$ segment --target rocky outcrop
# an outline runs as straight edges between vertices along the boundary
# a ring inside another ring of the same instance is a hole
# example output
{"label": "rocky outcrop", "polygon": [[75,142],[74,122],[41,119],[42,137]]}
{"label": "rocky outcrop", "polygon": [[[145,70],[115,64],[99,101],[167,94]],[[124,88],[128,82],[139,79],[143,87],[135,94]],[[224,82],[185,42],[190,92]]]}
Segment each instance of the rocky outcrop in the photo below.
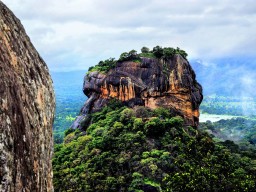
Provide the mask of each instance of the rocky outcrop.
{"label": "rocky outcrop", "polygon": [[53,191],[52,180],[52,171],[51,160],[53,147],[52,132],[52,127],[55,105],[54,93],[50,76],[46,65],[31,43],[23,27],[20,22],[6,6],[0,0],[0,191],[14,191],[18,192],[25,191],[31,192],[42,191]]}
{"label": "rocky outcrop", "polygon": [[147,58],[140,58],[141,62],[126,61],[122,62],[117,62],[116,68],[111,70],[106,75],[98,72],[92,72],[87,75],[84,80],[83,90],[88,99],[81,111],[81,116],[79,116],[72,126],[74,128],[79,127],[79,123],[87,114],[98,110],[108,103],[109,99],[114,98],[119,99],[131,107],[138,105],[142,105],[153,109],[159,107],[169,108],[174,115],[179,115],[184,117],[186,125],[197,126],[199,122],[199,106],[203,98],[201,85],[196,80],[195,74],[188,61],[178,54],[167,60]]}

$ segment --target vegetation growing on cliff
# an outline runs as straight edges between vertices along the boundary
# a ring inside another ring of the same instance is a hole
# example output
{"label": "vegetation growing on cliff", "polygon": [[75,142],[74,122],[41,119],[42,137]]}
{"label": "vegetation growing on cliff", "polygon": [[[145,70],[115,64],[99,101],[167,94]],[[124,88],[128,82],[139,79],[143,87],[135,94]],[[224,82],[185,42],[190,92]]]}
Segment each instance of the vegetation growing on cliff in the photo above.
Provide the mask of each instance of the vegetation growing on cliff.
{"label": "vegetation growing on cliff", "polygon": [[104,61],[101,61],[96,65],[92,67],[91,66],[88,70],[88,72],[90,72],[96,71],[104,73],[108,72],[108,71],[116,66],[116,62],[115,58],[110,58]]}
{"label": "vegetation growing on cliff", "polygon": [[111,69],[115,68],[117,62],[128,61],[138,62],[138,64],[141,60],[141,57],[153,58],[162,59],[166,61],[172,58],[175,54],[179,54],[184,58],[186,59],[188,55],[186,52],[178,47],[175,49],[176,48],[166,47],[162,48],[161,46],[157,46],[150,50],[150,49],[146,47],[142,47],[141,49],[141,53],[138,54],[136,50],[132,50],[128,52],[125,52],[121,54],[118,60],[115,60],[115,58],[111,58],[104,61],[100,61],[97,65],[94,66],[89,68],[88,71],[89,72],[97,71],[102,73],[106,73]]}
{"label": "vegetation growing on cliff", "polygon": [[153,111],[143,107],[132,109],[113,104],[104,108],[99,112],[90,115],[92,124],[88,127],[85,134],[78,131],[69,131],[65,139],[64,143],[55,146],[55,153],[53,161],[55,190],[60,191],[166,191],[252,191],[255,187],[255,161],[237,152],[233,153],[227,148],[221,144],[214,144],[213,139],[206,134],[191,127],[184,127],[182,118],[178,117],[172,117],[167,109],[160,108]]}

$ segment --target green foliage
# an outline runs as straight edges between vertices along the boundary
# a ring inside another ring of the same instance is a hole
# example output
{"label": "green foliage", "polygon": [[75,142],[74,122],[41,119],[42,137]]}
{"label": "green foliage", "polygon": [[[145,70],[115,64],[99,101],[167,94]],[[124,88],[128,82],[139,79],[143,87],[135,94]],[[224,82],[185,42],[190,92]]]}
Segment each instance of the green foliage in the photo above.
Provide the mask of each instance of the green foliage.
{"label": "green foliage", "polygon": [[[135,117],[136,111],[125,107],[113,109],[106,107],[99,112],[91,114],[91,118],[92,124],[88,127],[86,136],[77,131],[67,135],[63,144],[55,145],[55,152],[53,160],[54,180],[54,186],[56,191],[157,191],[254,191],[256,178],[255,177],[256,163],[251,159],[243,155],[233,152],[220,142],[217,146],[207,134],[193,128],[183,126],[183,119],[179,117],[170,117],[163,108],[156,111],[146,118]],[[156,114],[165,115],[165,118],[161,118]],[[232,142],[226,144],[233,146]]]}
{"label": "green foliage", "polygon": [[70,128],[64,131],[64,135],[66,136],[71,133],[75,131],[75,129]]}
{"label": "green foliage", "polygon": [[[204,123],[200,123],[200,127],[199,128],[204,131],[211,133],[215,140],[219,140],[220,143],[225,146],[233,152],[242,154],[256,159],[256,144],[254,138],[256,134],[256,120],[254,119],[238,118],[232,118],[234,119],[226,120],[221,120],[213,123],[209,121],[208,121]],[[234,140],[235,142],[232,141]]]}
{"label": "green foliage", "polygon": [[138,62],[138,64],[141,60],[139,56],[140,55],[138,55],[136,50],[130,50],[132,51],[122,53],[120,56],[118,61],[129,61]]}
{"label": "green foliage", "polygon": [[180,49],[178,46],[175,51],[175,54],[181,54],[179,55],[184,56],[182,57],[186,59],[188,55],[185,51]]}
{"label": "green foliage", "polygon": [[151,136],[151,137],[158,136],[164,133],[164,128],[163,123],[158,117],[154,117],[150,119],[145,123],[144,127],[146,135]]}
{"label": "green foliage", "polygon": [[153,51],[153,53],[156,58],[163,59],[165,61],[166,61],[172,58],[175,54],[179,54],[180,55],[185,59],[187,58],[188,54],[183,50],[181,50],[178,46],[176,49],[169,47],[165,47],[163,48],[159,46],[155,46],[157,47],[154,47],[152,53]]}
{"label": "green foliage", "polygon": [[65,134],[64,143],[68,143],[74,140],[80,136],[83,135],[81,131],[79,129],[75,130],[70,128],[69,129],[65,131]]}
{"label": "green foliage", "polygon": [[138,106],[134,108],[135,116],[141,118],[148,118],[152,116],[153,114],[151,110],[151,109],[148,108],[143,106]]}
{"label": "green foliage", "polygon": [[141,53],[149,53],[150,51],[150,49],[146,47],[142,47],[141,49]]}
{"label": "green foliage", "polygon": [[64,143],[68,143],[75,139],[75,133],[73,132],[71,133],[69,133],[66,137],[65,135],[64,142]]}
{"label": "green foliage", "polygon": [[157,58],[161,58],[163,55],[163,48],[159,46],[157,46],[153,48],[153,53],[156,57]]}
{"label": "green foliage", "polygon": [[115,99],[111,99],[108,103],[108,106],[106,106],[110,109],[115,110],[119,109],[124,106],[123,102],[119,100],[114,98]]}
{"label": "green foliage", "polygon": [[172,58],[175,54],[179,54],[184,58],[186,59],[187,57],[187,53],[179,48],[175,49],[170,47],[166,47],[162,48],[161,46],[155,46],[151,52],[150,49],[146,47],[142,47],[141,49],[141,53],[139,54],[138,55],[136,50],[131,50],[129,53],[125,52],[120,55],[119,61],[132,61],[139,62],[141,61],[140,57],[155,58],[162,59],[165,61],[167,61]]}
{"label": "green foliage", "polygon": [[160,108],[156,108],[153,112],[154,114],[160,118],[170,118],[171,116],[170,110],[162,107],[158,107]]}
{"label": "green foliage", "polygon": [[136,59],[137,57],[137,51],[136,50],[132,50],[128,53],[128,57],[131,59]]}
{"label": "green foliage", "polygon": [[[173,48],[169,47],[165,48],[163,50],[163,59],[166,61],[170,59],[172,57],[173,57],[176,52],[177,51]],[[185,56],[184,58],[186,58]]]}
{"label": "green foliage", "polygon": [[154,54],[151,52],[147,53],[140,53],[139,55],[140,57],[151,58],[153,59],[156,58]]}
{"label": "green foliage", "polygon": [[110,58],[104,61],[101,61],[96,65],[92,67],[89,68],[88,71],[89,72],[97,71],[102,73],[106,73],[111,69],[115,68],[116,64],[116,60],[114,58]]}
{"label": "green foliage", "polygon": [[64,136],[64,132],[56,131],[53,132],[54,139],[54,143],[62,143],[63,141]]}
{"label": "green foliage", "polygon": [[129,59],[128,53],[126,52],[125,52],[121,54],[119,58],[119,61],[125,61]]}
{"label": "green foliage", "polygon": [[135,118],[133,122],[133,130],[136,131],[137,130],[138,131],[143,129],[144,123],[142,119],[143,118]]}
{"label": "green foliage", "polygon": [[120,115],[120,121],[126,123],[130,122],[131,121],[133,117],[135,117],[134,111],[131,109],[127,108],[123,110]]}
{"label": "green foliage", "polygon": [[[165,61],[169,60],[170,59],[175,55],[173,54],[179,54],[185,58],[186,60],[187,54],[187,53],[179,48],[176,49],[168,47],[167,48],[163,48],[159,46],[155,46],[151,52],[150,49],[146,47],[142,47],[141,49],[141,53],[139,55],[135,49],[128,52],[125,52],[121,54],[118,60],[119,62],[126,61],[131,61],[139,63],[141,62],[141,57],[156,58],[162,59]],[[88,69],[88,73],[95,71],[101,72],[102,73],[106,73],[111,69],[115,68],[116,64],[117,61],[113,58],[111,58],[104,61],[101,61],[96,65]]]}

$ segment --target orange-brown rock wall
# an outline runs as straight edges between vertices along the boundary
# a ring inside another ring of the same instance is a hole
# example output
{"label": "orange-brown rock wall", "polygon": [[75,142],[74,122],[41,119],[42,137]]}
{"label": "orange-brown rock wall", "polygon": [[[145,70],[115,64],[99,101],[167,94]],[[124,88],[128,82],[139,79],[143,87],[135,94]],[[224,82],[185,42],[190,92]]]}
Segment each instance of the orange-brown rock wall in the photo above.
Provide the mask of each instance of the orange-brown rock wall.
{"label": "orange-brown rock wall", "polygon": [[52,81],[49,74],[48,68],[31,43],[23,27],[20,22],[6,6],[0,0],[0,123],[0,191],[9,192],[28,192],[53,191],[52,178],[52,169],[51,160],[53,149],[52,128],[55,105],[54,90],[53,92]]}
{"label": "orange-brown rock wall", "polygon": [[[150,108],[165,107],[170,109],[174,114],[183,116],[187,125],[197,126],[199,122],[199,106],[203,98],[201,85],[196,80],[195,74],[188,61],[180,55],[176,54],[171,59],[164,61],[159,59],[145,58],[140,58],[141,62],[134,62],[130,61],[118,62],[115,69],[110,70],[106,75],[97,72],[93,72],[87,75],[84,82],[84,92],[89,98],[82,110],[82,116],[94,111],[100,109],[107,104],[109,99],[113,98],[121,100],[131,107],[138,105],[143,105]],[[93,92],[93,98],[91,96]]]}

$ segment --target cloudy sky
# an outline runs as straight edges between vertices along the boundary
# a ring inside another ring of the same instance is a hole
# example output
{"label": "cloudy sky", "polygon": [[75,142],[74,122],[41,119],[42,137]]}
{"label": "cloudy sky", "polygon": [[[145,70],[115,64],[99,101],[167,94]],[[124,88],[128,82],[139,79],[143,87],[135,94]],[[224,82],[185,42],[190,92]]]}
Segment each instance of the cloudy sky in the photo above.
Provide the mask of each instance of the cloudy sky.
{"label": "cloudy sky", "polygon": [[202,60],[206,63],[216,59],[231,57],[255,57],[256,43],[256,5],[255,0],[144,0],[68,0],[2,0],[15,14],[22,22],[33,43],[48,65],[51,71],[55,71],[86,70],[89,66],[97,64],[99,60],[106,59],[110,57],[118,58],[121,53],[133,49],[139,50],[143,45],[151,48],[157,45],[175,47],[179,47],[187,51],[189,55],[189,60],[196,59]]}

